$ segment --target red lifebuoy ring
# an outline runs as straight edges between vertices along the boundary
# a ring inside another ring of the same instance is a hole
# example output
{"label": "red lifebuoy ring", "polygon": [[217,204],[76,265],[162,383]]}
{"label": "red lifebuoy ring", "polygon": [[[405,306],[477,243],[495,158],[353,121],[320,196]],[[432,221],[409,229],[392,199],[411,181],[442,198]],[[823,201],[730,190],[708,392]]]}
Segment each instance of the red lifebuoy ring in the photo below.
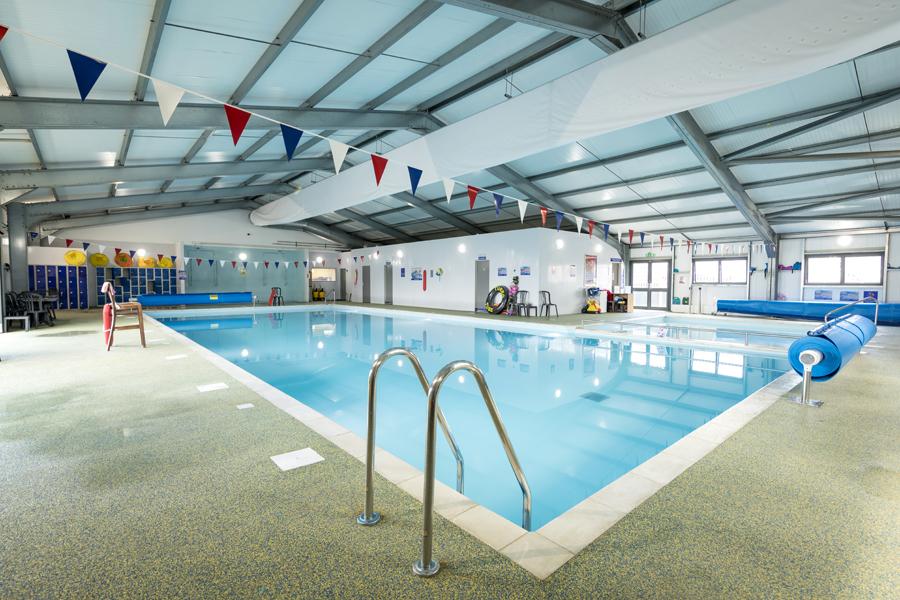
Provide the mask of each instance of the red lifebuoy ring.
{"label": "red lifebuoy ring", "polygon": [[102,312],[103,328],[104,344],[108,345],[111,332],[112,324],[112,304],[105,304]]}

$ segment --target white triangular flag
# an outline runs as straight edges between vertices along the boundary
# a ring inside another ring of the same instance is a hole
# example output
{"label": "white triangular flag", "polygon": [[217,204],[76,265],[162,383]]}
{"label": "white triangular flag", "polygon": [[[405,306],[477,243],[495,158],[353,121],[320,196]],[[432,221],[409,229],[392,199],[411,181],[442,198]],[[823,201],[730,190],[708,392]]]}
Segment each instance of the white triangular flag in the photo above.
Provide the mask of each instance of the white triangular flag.
{"label": "white triangular flag", "polygon": [[224,260],[220,259],[219,261],[220,267],[224,267],[226,260]]}
{"label": "white triangular flag", "polygon": [[258,269],[259,262],[257,261],[253,261],[254,268],[257,269]]}
{"label": "white triangular flag", "polygon": [[575,220],[578,234],[579,232],[580,234],[582,229],[583,223],[583,218],[576,215]]}
{"label": "white triangular flag", "polygon": [[520,222],[523,223],[527,208],[528,204],[525,200],[517,200],[520,217]]}
{"label": "white triangular flag", "polygon": [[285,269],[289,268],[290,261],[286,261],[282,263]]}
{"label": "white triangular flag", "polygon": [[454,180],[444,178],[442,180],[446,198],[446,199],[449,204],[454,188],[455,184]]}
{"label": "white triangular flag", "polygon": [[98,245],[99,253],[103,254],[104,253],[105,253],[106,246],[102,245]]}
{"label": "white triangular flag", "polygon": [[184,89],[178,87],[152,77],[155,92],[160,110],[163,123],[166,126],[182,98],[184,94]]}
{"label": "white triangular flag", "polygon": [[349,150],[349,146],[340,142],[330,139],[328,140],[331,151],[336,175],[339,171]]}
{"label": "white triangular flag", "polygon": [[56,238],[57,237],[50,235],[47,236],[48,241],[48,245],[52,246],[52,245]]}

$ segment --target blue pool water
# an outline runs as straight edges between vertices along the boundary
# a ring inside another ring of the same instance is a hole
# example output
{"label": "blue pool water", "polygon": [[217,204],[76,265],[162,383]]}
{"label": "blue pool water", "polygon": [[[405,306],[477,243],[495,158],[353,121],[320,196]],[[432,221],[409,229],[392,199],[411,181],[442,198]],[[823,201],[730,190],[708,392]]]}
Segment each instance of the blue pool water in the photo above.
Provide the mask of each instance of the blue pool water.
{"label": "blue pool water", "polygon": [[[175,316],[177,312],[157,313],[162,322],[365,438],[367,377],[374,356],[395,345],[408,348],[418,355],[429,379],[445,364],[456,359],[470,359],[483,369],[533,493],[533,530],[538,528],[790,369],[783,358],[597,339],[557,333],[542,334],[490,329],[465,320],[367,312],[339,308],[322,310],[290,309],[279,312],[214,316]],[[520,525],[522,495],[471,376],[461,373],[444,386],[439,401],[466,461],[465,495]],[[421,469],[424,457],[425,397],[409,365],[400,359],[385,364],[378,381],[377,445]],[[455,462],[440,433],[438,437],[437,477],[455,488]]]}

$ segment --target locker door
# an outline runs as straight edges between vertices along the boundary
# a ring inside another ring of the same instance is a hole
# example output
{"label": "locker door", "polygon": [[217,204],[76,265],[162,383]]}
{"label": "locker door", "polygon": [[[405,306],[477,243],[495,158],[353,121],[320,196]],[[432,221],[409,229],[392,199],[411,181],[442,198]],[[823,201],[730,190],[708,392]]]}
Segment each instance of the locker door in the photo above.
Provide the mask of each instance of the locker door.
{"label": "locker door", "polygon": [[77,272],[77,268],[73,266],[69,266],[67,269],[67,298],[68,308],[72,309],[77,308],[78,303],[77,292],[78,287]]}
{"label": "locker door", "polygon": [[57,280],[60,297],[58,308],[64,309],[69,308],[68,296],[67,273],[66,267],[60,265],[57,269]]}
{"label": "locker door", "polygon": [[[28,270],[29,278],[29,291],[35,291],[35,274],[36,266],[29,266]],[[24,291],[22,290],[14,290],[17,291]]]}
{"label": "locker door", "polygon": [[[55,267],[49,266],[47,269],[47,290],[58,290],[57,277],[57,272]],[[54,306],[54,308],[58,308],[58,306]]]}
{"label": "locker door", "polygon": [[88,291],[87,268],[83,266],[78,268],[78,307],[81,309],[88,309]]}
{"label": "locker door", "polygon": [[39,265],[35,267],[35,284],[33,291],[40,293],[44,293],[47,287],[46,282],[46,271],[53,268],[51,267],[46,267],[43,265]]}

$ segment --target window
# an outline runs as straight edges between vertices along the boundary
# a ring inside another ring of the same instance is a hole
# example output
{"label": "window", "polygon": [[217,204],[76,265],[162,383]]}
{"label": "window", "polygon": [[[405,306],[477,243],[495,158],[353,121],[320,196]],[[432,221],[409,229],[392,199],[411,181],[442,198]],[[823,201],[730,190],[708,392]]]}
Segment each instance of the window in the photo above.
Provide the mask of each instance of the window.
{"label": "window", "polygon": [[748,276],[747,258],[728,258],[726,259],[695,259],[693,263],[694,272],[693,277],[693,283],[722,284],[746,284]]}
{"label": "window", "polygon": [[336,270],[332,268],[310,268],[311,281],[316,282],[332,282],[336,281]]}
{"label": "window", "polygon": [[853,254],[812,255],[806,256],[806,269],[805,280],[806,284],[857,285],[882,285],[883,261],[884,257],[882,253],[857,253]]}
{"label": "window", "polygon": [[744,356],[739,354],[698,350],[692,350],[691,370],[696,372],[703,373],[716,374],[727,377],[736,378],[742,378],[744,375]]}

